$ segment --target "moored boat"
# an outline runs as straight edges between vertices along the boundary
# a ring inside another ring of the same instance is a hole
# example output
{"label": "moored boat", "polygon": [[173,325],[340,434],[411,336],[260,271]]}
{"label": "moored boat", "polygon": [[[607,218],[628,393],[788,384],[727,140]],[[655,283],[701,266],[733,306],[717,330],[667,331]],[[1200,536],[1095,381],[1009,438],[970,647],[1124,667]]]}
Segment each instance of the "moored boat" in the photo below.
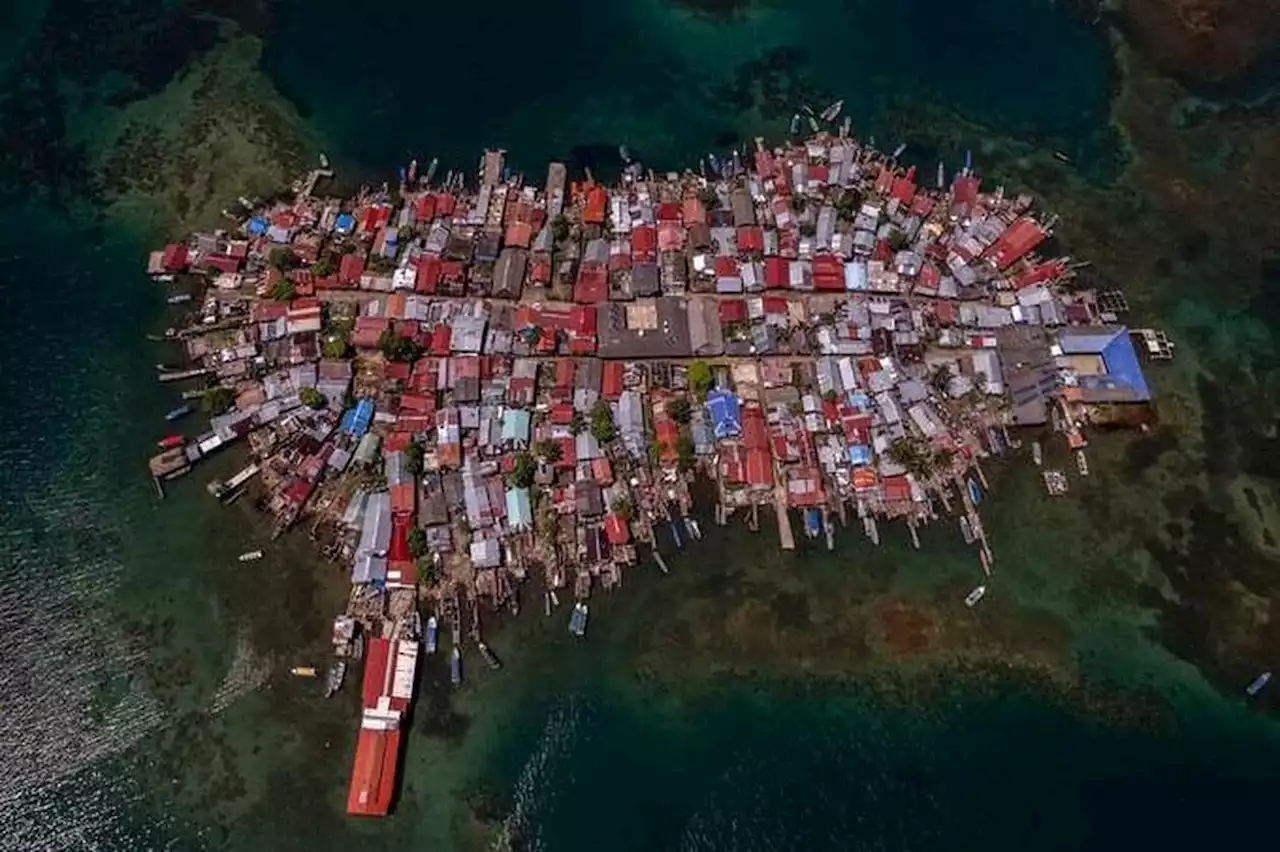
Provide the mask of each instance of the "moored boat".
{"label": "moored boat", "polygon": [[316,677],[317,673],[315,668],[310,666],[295,666],[289,670],[294,676],[312,678]]}
{"label": "moored boat", "polygon": [[191,301],[192,297],[191,293],[176,293],[167,298],[167,303],[173,305],[185,303]]}
{"label": "moored boat", "polygon": [[972,590],[964,599],[965,605],[971,608],[975,606],[986,594],[986,585],[979,585]]}
{"label": "moored boat", "polygon": [[169,435],[159,440],[157,443],[158,448],[163,449],[171,449],[182,446],[185,441],[184,435]]}
{"label": "moored boat", "polygon": [[979,487],[971,477],[966,483],[967,489],[971,500],[975,506],[980,504],[982,502],[983,496]]}
{"label": "moored boat", "polygon": [[574,605],[569,624],[569,631],[573,636],[581,637],[585,635],[589,612],[587,604],[583,601],[579,601]]}
{"label": "moored boat", "polygon": [[842,99],[836,101],[823,110],[820,117],[825,122],[833,121],[839,114],[843,108],[844,103]]}
{"label": "moored boat", "polygon": [[1248,697],[1255,697],[1261,690],[1267,686],[1272,677],[1272,672],[1268,671],[1261,674],[1251,682],[1246,689],[1246,693]]}
{"label": "moored boat", "polygon": [[438,618],[433,615],[427,618],[425,637],[425,649],[428,654],[433,654],[436,652],[438,643]]}
{"label": "moored boat", "polygon": [[962,515],[959,519],[959,524],[964,540],[966,544],[971,544],[975,539],[971,524],[967,516]]}
{"label": "moored boat", "polygon": [[248,562],[257,560],[263,558],[263,551],[259,550],[254,550],[243,553],[238,556],[238,560],[241,562]]}
{"label": "moored boat", "polygon": [[1043,456],[1042,445],[1038,440],[1032,443],[1032,457],[1033,461],[1036,466],[1042,466],[1043,462]]}
{"label": "moored boat", "polygon": [[1077,467],[1081,476],[1089,476],[1089,470],[1087,458],[1083,450],[1077,450],[1076,459],[1077,463]]}
{"label": "moored boat", "polygon": [[489,646],[483,642],[478,642],[478,648],[482,656],[491,669],[496,670],[502,668],[502,663]]}
{"label": "moored boat", "polygon": [[172,422],[177,420],[190,414],[193,410],[190,405],[182,405],[168,412],[165,416],[166,421]]}
{"label": "moored boat", "polygon": [[686,518],[685,521],[686,528],[694,540],[700,541],[702,538],[702,532],[698,523],[694,518]]}
{"label": "moored boat", "polygon": [[450,665],[450,670],[451,682],[455,687],[462,683],[463,676],[462,671],[462,662],[460,649],[455,645],[452,650]]}

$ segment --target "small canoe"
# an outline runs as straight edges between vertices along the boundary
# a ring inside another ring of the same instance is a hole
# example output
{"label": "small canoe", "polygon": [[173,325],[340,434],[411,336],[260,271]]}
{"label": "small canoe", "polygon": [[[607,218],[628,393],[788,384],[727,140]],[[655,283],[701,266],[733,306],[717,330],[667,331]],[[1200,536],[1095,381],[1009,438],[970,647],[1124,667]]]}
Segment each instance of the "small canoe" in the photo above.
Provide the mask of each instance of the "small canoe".
{"label": "small canoe", "polygon": [[182,418],[190,414],[193,410],[192,406],[188,405],[182,405],[168,412],[165,416],[166,421],[172,422]]}
{"label": "small canoe", "polygon": [[238,558],[239,562],[246,562],[255,561],[263,557],[263,551],[259,550],[255,550],[240,554]]}

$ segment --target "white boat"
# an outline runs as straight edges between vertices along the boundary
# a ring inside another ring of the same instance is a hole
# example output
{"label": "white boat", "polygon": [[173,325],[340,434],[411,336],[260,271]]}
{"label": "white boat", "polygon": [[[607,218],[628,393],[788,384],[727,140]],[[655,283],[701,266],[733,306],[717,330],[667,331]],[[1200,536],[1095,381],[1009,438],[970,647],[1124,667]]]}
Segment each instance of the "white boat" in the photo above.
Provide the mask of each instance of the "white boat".
{"label": "white boat", "polygon": [[569,632],[573,635],[579,637],[584,636],[589,613],[587,604],[583,601],[578,601],[574,606],[569,625]]}
{"label": "white boat", "polygon": [[702,534],[699,524],[694,518],[685,518],[685,524],[687,529],[694,540],[701,540]]}
{"label": "white boat", "polygon": [[1032,457],[1036,466],[1042,466],[1043,462],[1043,456],[1042,447],[1039,441],[1034,441],[1032,447]]}
{"label": "white boat", "polygon": [[239,555],[238,560],[241,562],[246,562],[255,561],[263,557],[263,551],[259,550],[254,550],[243,553]]}
{"label": "white boat", "polygon": [[432,654],[436,652],[437,648],[438,628],[438,620],[436,616],[432,615],[427,619],[425,637],[425,649],[428,654]]}
{"label": "white boat", "polygon": [[965,605],[971,608],[975,606],[986,594],[986,585],[979,585],[972,590],[964,599]]}
{"label": "white boat", "polygon": [[1081,476],[1089,476],[1089,469],[1087,459],[1084,450],[1077,450],[1076,459],[1078,469]]}
{"label": "white boat", "polygon": [[842,109],[844,104],[843,100],[837,100],[822,111],[820,118],[825,122],[829,122],[834,120],[838,116]]}
{"label": "white boat", "polygon": [[321,169],[330,169],[330,163],[329,159],[325,153],[321,152],[319,155],[319,161]]}
{"label": "white boat", "polygon": [[965,544],[971,544],[975,539],[971,524],[967,516],[962,515],[959,519],[959,524]]}

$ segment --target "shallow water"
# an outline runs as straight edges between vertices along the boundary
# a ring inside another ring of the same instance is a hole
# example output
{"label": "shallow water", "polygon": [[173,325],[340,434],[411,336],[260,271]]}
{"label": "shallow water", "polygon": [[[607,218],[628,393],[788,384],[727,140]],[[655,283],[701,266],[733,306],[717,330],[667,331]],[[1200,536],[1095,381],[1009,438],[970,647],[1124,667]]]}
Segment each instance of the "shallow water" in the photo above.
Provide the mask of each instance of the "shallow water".
{"label": "shallow water", "polygon": [[[999,561],[989,597],[972,613],[959,603],[980,572],[952,527],[925,530],[920,553],[895,529],[880,550],[846,532],[836,553],[779,554],[770,535],[715,529],[664,578],[638,567],[620,593],[593,603],[590,640],[581,644],[531,610],[492,640],[508,665],[498,676],[470,666],[468,687],[453,696],[439,658],[425,666],[397,816],[379,823],[354,823],[341,814],[357,714],[353,690],[327,703],[284,671],[322,652],[326,621],[343,599],[341,571],[316,564],[304,541],[284,541],[248,569],[233,556],[264,541],[246,506],[218,509],[200,486],[236,461],[221,458],[157,502],[141,467],[174,396],[150,381],[151,364],[166,357],[143,337],[167,324],[162,297],[138,272],[156,233],[137,231],[138,216],[98,221],[82,203],[84,155],[67,138],[89,140],[118,117],[110,98],[151,107],[145,121],[168,119],[159,94],[173,68],[201,60],[216,37],[186,9],[155,12],[128,2],[101,20],[68,0],[23,5],[0,55],[17,57],[0,111],[8,144],[0,184],[0,542],[0,748],[8,757],[0,789],[0,848],[13,850],[434,848],[639,849],[935,848],[1107,848],[1149,841],[1180,847],[1248,837],[1277,783],[1275,725],[1236,696],[1268,656],[1262,639],[1245,655],[1217,651],[1239,619],[1221,591],[1242,577],[1265,607],[1273,586],[1232,525],[1161,477],[1169,457],[1186,454],[1182,476],[1196,482],[1204,462],[1189,449],[1196,428],[1169,406],[1174,440],[1094,442],[1095,477],[1062,502],[1045,499],[1032,471],[995,464],[985,513]],[[971,147],[979,167],[1026,175],[1011,152],[1028,143],[1069,150],[1085,171],[1113,169],[1106,108],[1111,74],[1104,41],[1047,3],[754,3],[719,19],[661,0],[608,4],[456,5],[424,14],[420,4],[388,3],[366,13],[333,3],[283,3],[272,16],[236,11],[264,39],[263,76],[227,102],[267,96],[269,81],[293,101],[348,181],[386,178],[412,156],[469,171],[483,146],[502,146],[536,180],[552,156],[608,172],[621,142],[658,168],[676,167],[760,133],[778,135],[798,105],[843,97],[859,132],[909,148],[927,171],[940,155],[954,168]],[[1176,306],[1191,358],[1271,339],[1275,317],[1259,309],[1251,321],[1187,298]],[[1152,498],[1166,501],[1198,548],[1156,548]],[[190,174],[215,213],[241,186],[213,169]],[[1175,398],[1191,385],[1187,358],[1152,379]],[[266,140],[202,159],[272,157]],[[1246,435],[1245,414],[1232,412],[1216,432]],[[200,91],[174,101],[200,116]]]}

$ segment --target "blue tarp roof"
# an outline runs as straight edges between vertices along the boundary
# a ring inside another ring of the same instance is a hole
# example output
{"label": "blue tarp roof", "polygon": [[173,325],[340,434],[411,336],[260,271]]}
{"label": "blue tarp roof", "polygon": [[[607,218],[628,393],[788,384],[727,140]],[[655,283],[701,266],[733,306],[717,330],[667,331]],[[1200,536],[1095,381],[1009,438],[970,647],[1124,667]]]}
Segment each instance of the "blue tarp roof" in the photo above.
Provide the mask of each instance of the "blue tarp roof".
{"label": "blue tarp roof", "polygon": [[715,389],[708,394],[706,405],[712,419],[714,433],[717,438],[725,438],[741,434],[741,426],[740,403],[738,397],[730,391],[719,389]]}
{"label": "blue tarp roof", "polygon": [[806,528],[813,533],[817,533],[821,531],[821,515],[818,509],[810,508],[805,511],[805,518]]}
{"label": "blue tarp roof", "polygon": [[1125,393],[1135,401],[1150,401],[1151,394],[1142,371],[1138,356],[1127,328],[1110,328],[1079,330],[1073,329],[1062,333],[1057,342],[1065,354],[1098,354],[1106,367],[1106,375],[1079,376],[1080,386],[1097,391],[1117,391]]}
{"label": "blue tarp roof", "polygon": [[354,230],[356,222],[354,216],[348,213],[341,213],[336,217],[335,224],[335,230],[342,232],[348,232]]}
{"label": "blue tarp roof", "polygon": [[848,453],[851,463],[856,464],[869,464],[872,459],[872,455],[871,448],[865,445],[852,445],[848,447]]}
{"label": "blue tarp roof", "polygon": [[248,234],[255,236],[265,233],[269,227],[269,222],[265,217],[255,216],[246,223],[246,230]]}
{"label": "blue tarp roof", "polygon": [[341,429],[351,435],[359,438],[368,430],[372,420],[374,409],[373,401],[369,399],[361,399],[354,408],[347,411],[343,416],[341,423]]}
{"label": "blue tarp roof", "polygon": [[1127,329],[1121,329],[1116,336],[1107,346],[1102,353],[1102,357],[1111,378],[1127,386],[1143,401],[1150,400],[1151,394],[1140,365],[1138,357]]}

